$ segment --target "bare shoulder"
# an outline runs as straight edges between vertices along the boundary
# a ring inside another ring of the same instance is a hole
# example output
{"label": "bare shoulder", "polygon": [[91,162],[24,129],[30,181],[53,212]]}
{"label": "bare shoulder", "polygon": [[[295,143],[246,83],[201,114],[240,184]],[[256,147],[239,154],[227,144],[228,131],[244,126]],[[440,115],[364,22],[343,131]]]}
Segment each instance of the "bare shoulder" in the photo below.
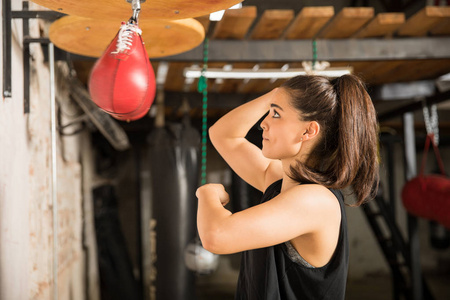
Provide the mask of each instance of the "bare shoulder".
{"label": "bare shoulder", "polygon": [[293,187],[283,192],[289,200],[292,206],[294,206],[299,209],[306,210],[310,212],[316,212],[325,217],[328,216],[340,216],[340,205],[338,200],[334,194],[327,188],[321,185],[317,184],[302,184]]}

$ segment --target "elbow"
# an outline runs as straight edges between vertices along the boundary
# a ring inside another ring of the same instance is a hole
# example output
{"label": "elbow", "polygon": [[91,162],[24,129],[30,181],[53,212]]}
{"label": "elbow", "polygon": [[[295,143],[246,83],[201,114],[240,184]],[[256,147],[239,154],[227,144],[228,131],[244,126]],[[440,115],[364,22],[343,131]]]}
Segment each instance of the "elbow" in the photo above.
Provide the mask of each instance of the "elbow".
{"label": "elbow", "polygon": [[209,138],[211,142],[212,143],[214,144],[217,139],[218,133],[217,134],[217,129],[215,125],[212,125],[208,130]]}
{"label": "elbow", "polygon": [[203,248],[210,252],[215,254],[219,254],[217,248],[218,250],[218,248],[215,242],[212,238],[208,237],[209,238],[202,237],[201,240]]}
{"label": "elbow", "polygon": [[228,140],[229,136],[224,128],[219,125],[215,124],[208,129],[209,138],[212,144],[215,148],[220,154],[220,151],[228,148]]}
{"label": "elbow", "polygon": [[220,234],[217,230],[208,230],[207,232],[199,233],[203,248],[212,253],[217,254],[226,254],[224,247],[223,239]]}

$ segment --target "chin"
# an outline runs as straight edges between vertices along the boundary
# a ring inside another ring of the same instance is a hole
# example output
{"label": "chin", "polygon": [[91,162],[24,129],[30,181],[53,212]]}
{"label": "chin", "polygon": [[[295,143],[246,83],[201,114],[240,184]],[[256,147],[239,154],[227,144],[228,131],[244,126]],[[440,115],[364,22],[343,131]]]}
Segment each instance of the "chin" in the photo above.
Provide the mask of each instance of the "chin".
{"label": "chin", "polygon": [[269,159],[278,159],[278,157],[276,157],[273,155],[271,155],[271,153],[267,151],[264,151],[264,147],[262,151],[263,156]]}

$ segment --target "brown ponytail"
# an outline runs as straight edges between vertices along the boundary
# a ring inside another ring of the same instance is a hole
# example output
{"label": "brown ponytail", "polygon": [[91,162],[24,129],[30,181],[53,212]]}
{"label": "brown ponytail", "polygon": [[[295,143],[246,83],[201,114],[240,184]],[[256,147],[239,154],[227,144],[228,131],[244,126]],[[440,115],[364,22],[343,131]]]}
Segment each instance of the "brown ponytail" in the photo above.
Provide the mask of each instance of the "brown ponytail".
{"label": "brown ponytail", "polygon": [[378,183],[378,169],[377,144],[378,139],[376,113],[371,99],[367,92],[363,83],[359,78],[353,75],[345,75],[331,81],[327,77],[317,76],[297,76],[287,81],[282,85],[291,95],[292,103],[300,112],[301,119],[305,121],[316,121],[320,124],[322,132],[321,140],[317,143],[306,163],[297,162],[296,166],[291,166],[291,178],[302,183],[318,183],[330,188],[342,189],[348,186],[352,185],[357,198],[355,206],[359,206],[367,200],[375,196]]}

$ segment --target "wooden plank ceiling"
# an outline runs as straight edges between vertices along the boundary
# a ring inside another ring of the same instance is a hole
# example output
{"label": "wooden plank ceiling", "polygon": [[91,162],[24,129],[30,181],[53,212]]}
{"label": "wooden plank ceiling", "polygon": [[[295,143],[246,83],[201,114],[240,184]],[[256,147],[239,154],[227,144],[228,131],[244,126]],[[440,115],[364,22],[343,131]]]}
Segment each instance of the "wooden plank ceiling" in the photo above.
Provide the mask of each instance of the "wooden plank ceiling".
{"label": "wooden plank ceiling", "polygon": [[[393,38],[450,35],[450,7],[425,7],[415,14],[407,19],[403,13],[374,13],[374,9],[370,7],[347,7],[336,13],[332,6],[312,7],[304,7],[296,16],[293,10],[265,10],[258,19],[257,7],[247,6],[240,9],[227,10],[220,22],[210,22],[207,16],[197,18],[203,25],[210,39],[259,40],[325,39],[368,38]],[[450,59],[430,60],[412,60],[366,61],[350,62],[343,61],[331,63],[331,67],[352,66],[354,73],[360,75],[370,86],[388,83],[433,79],[450,72]],[[283,80],[233,80],[208,80],[208,92],[233,93],[263,93],[280,84]],[[184,92],[195,91],[197,82],[186,85],[183,74],[184,68],[192,66],[192,62],[170,62],[168,74],[164,87],[165,91],[173,91]],[[207,67],[220,68],[225,67],[230,68],[280,68],[285,64],[281,63],[262,62],[261,64],[224,61],[220,62],[209,63]],[[81,79],[86,82],[91,62],[74,62]],[[289,64],[289,68],[301,68],[301,62]],[[156,72],[158,68],[158,62],[151,62]],[[201,66],[201,62],[196,63]]]}

